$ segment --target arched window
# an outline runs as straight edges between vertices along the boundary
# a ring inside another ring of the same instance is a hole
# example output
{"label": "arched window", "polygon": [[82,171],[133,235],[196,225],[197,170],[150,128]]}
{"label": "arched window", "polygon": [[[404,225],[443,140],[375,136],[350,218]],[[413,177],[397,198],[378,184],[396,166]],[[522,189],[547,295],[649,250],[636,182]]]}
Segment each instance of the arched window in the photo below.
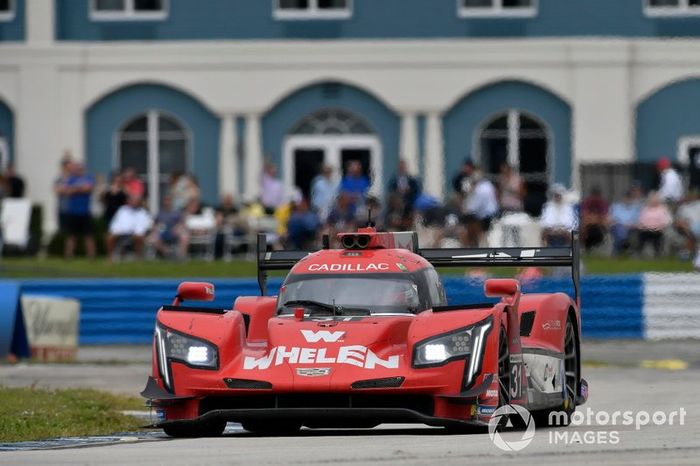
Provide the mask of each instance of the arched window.
{"label": "arched window", "polygon": [[300,135],[333,135],[342,134],[346,135],[359,134],[373,134],[374,132],[370,126],[366,122],[350,112],[340,109],[322,109],[311,114],[305,117],[294,126],[289,134]]}
{"label": "arched window", "polygon": [[482,125],[478,138],[478,159],[482,168],[487,175],[494,177],[498,174],[503,163],[511,165],[521,176],[526,185],[527,191],[525,202],[525,210],[532,215],[539,215],[542,204],[546,201],[546,197],[551,169],[549,161],[551,144],[549,133],[545,125],[532,116],[518,110],[513,109],[492,117]]}
{"label": "arched window", "polygon": [[162,198],[167,191],[167,186],[170,176],[174,172],[187,173],[190,167],[189,153],[190,141],[189,133],[181,123],[173,117],[154,110],[141,115],[127,122],[118,133],[117,140],[118,154],[116,164],[118,169],[133,168],[146,184],[147,188],[149,209],[154,213],[158,211]]}

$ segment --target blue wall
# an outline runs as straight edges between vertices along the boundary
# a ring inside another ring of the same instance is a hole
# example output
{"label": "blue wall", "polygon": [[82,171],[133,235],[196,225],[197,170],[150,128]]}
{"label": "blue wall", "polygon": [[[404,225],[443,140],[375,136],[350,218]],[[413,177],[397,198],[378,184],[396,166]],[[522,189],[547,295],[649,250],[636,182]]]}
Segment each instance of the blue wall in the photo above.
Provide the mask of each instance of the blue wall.
{"label": "blue wall", "polygon": [[164,111],[178,118],[190,130],[192,165],[200,185],[204,202],[208,204],[218,204],[218,179],[219,119],[193,98],[179,91],[165,86],[150,84],[140,84],[123,88],[108,95],[93,105],[86,113],[87,154],[88,168],[90,172],[107,174],[112,171],[115,132],[128,120],[152,109]]}
{"label": "blue wall", "polygon": [[[64,296],[79,299],[81,303],[80,344],[131,343],[147,344],[151,341],[156,311],[161,305],[170,303],[179,284],[178,280],[111,279],[77,280],[60,279],[56,280],[26,280],[22,282],[22,292],[26,294]],[[644,284],[642,275],[586,277],[582,280],[582,335],[587,338],[643,338],[643,292]],[[257,283],[252,279],[233,279],[229,280],[213,280],[216,290],[216,300],[206,307],[230,307],[237,296],[259,294]],[[462,277],[445,277],[444,283],[450,303],[484,302],[483,283]],[[567,278],[549,278],[534,282],[523,282],[524,292],[556,292],[563,291],[572,294],[571,280]],[[277,293],[281,282],[280,277],[269,280],[269,294]]]}
{"label": "blue wall", "polygon": [[13,155],[14,141],[14,123],[13,114],[10,108],[0,100],[0,137],[5,138],[8,144],[8,148],[11,159],[14,159]]}
{"label": "blue wall", "polygon": [[[262,122],[263,148],[265,154],[270,156],[282,168],[281,158],[284,138],[298,121],[313,112],[325,108],[340,108],[354,113],[368,122],[374,129],[382,144],[384,185],[396,171],[398,162],[400,119],[380,101],[368,93],[358,88],[338,83],[321,83],[306,87],[291,94],[275,105],[264,117]],[[326,92],[329,85],[334,87],[332,92]]]}
{"label": "blue wall", "polygon": [[451,178],[458,170],[464,159],[472,155],[475,131],[487,118],[512,108],[525,111],[533,115],[548,126],[552,136],[550,152],[550,171],[553,163],[555,181],[566,184],[570,182],[571,166],[571,110],[568,104],[553,94],[541,88],[524,82],[514,81],[506,81],[484,87],[465,96],[446,113],[443,124],[445,141],[446,173],[446,192],[451,192]]}
{"label": "blue wall", "polygon": [[692,79],[671,84],[663,88],[649,97],[639,104],[636,115],[636,142],[637,158],[642,161],[654,161],[665,155],[672,159],[677,159],[678,138],[685,136],[700,136],[700,79]]}
{"label": "blue wall", "polygon": [[0,42],[11,41],[22,41],[25,37],[25,0],[14,0],[15,4],[15,15],[13,19],[9,21],[0,21]]}
{"label": "blue wall", "polygon": [[93,41],[98,40],[155,40],[218,39],[307,39],[423,37],[536,37],[559,36],[603,36],[654,37],[700,36],[700,17],[645,17],[641,0],[539,0],[539,14],[532,18],[461,18],[457,16],[456,0],[354,0],[353,17],[343,20],[287,21],[275,20],[272,15],[273,0],[170,0],[169,16],[163,21],[91,21],[88,12],[89,0],[56,0],[56,35],[59,40]]}

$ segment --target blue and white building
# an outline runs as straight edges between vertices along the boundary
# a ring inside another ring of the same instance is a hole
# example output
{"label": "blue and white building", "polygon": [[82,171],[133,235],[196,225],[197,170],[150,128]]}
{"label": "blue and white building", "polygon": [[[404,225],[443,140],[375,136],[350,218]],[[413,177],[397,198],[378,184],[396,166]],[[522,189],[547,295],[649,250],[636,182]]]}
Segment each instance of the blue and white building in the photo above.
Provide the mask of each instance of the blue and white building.
{"label": "blue and white building", "polygon": [[[277,163],[288,187],[305,184],[321,162],[339,166],[347,159],[360,159],[374,172],[374,189],[381,193],[402,156],[423,179],[425,190],[440,197],[449,192],[451,177],[468,155],[492,171],[503,159],[515,164],[527,176],[577,187],[581,164],[652,161],[665,154],[686,164],[700,148],[700,0],[0,0],[0,161],[13,160],[28,182],[28,195],[51,212],[56,207],[51,185],[65,149],[86,161],[91,172],[106,174],[122,166],[135,166],[148,181],[150,193],[159,193],[172,169],[188,170],[198,176],[206,203],[215,203],[224,192],[246,197],[258,194],[258,178],[265,156]],[[47,227],[52,228],[55,220],[46,214]]]}

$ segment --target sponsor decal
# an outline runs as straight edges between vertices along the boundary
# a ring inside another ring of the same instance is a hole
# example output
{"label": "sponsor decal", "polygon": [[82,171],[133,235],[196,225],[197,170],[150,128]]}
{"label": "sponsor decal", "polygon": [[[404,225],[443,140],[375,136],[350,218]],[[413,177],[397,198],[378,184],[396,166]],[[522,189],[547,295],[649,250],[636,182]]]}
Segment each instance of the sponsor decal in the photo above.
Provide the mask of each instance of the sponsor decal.
{"label": "sponsor decal", "polygon": [[399,269],[404,272],[408,272],[409,271],[408,269],[403,263],[397,262],[396,264]]}
{"label": "sponsor decal", "polygon": [[331,331],[323,330],[319,331],[307,330],[301,330],[302,335],[303,335],[307,342],[313,343],[321,341],[333,343],[334,342],[342,341],[345,334],[345,331]]}
{"label": "sponsor decal", "polygon": [[374,369],[378,366],[391,369],[399,368],[399,355],[393,355],[386,359],[382,359],[365,346],[356,345],[342,346],[335,350],[330,351],[326,348],[308,348],[280,346],[272,348],[268,355],[258,358],[251,356],[244,357],[243,370],[252,370],[256,369],[263,370],[267,369],[271,366],[278,366],[284,364],[346,364],[367,369]]}
{"label": "sponsor decal", "polygon": [[310,377],[315,377],[326,376],[330,374],[332,368],[297,368],[296,371],[297,375],[301,376]]}
{"label": "sponsor decal", "polygon": [[486,415],[491,416],[496,410],[496,406],[479,406],[478,409],[478,414],[481,415]]}
{"label": "sponsor decal", "polygon": [[389,263],[373,263],[367,264],[345,263],[343,264],[310,264],[307,270],[312,272],[316,271],[337,272],[364,272],[389,271]]}
{"label": "sponsor decal", "polygon": [[466,259],[475,258],[473,259],[482,258],[509,258],[513,257],[504,252],[492,252],[488,253],[472,254],[452,256],[453,259]]}
{"label": "sponsor decal", "polygon": [[561,321],[559,320],[549,320],[543,324],[542,327],[545,330],[560,330],[561,328]]}
{"label": "sponsor decal", "polygon": [[159,423],[160,422],[166,421],[166,414],[164,409],[159,408],[157,409],[156,410],[156,417]]}
{"label": "sponsor decal", "polygon": [[494,397],[498,397],[499,395],[499,393],[497,389],[489,389],[485,392],[485,396],[489,398]]}

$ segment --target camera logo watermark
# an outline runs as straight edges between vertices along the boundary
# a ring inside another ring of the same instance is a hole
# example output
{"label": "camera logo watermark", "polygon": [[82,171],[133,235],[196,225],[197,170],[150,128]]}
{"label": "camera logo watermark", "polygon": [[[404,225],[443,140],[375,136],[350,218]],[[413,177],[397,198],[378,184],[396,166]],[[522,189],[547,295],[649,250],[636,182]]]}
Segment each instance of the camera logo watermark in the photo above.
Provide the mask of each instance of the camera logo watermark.
{"label": "camera logo watermark", "polygon": [[[577,411],[570,414],[564,411],[554,411],[549,414],[548,425],[554,427],[572,426],[577,427],[584,426],[592,429],[549,429],[548,434],[549,443],[553,445],[576,444],[597,445],[608,444],[615,445],[621,442],[618,426],[633,426],[637,431],[648,425],[664,426],[684,425],[687,412],[684,408],[668,412],[660,411],[649,412],[645,411],[595,411],[589,407],[584,411]],[[505,405],[495,410],[488,424],[489,436],[496,447],[504,451],[519,451],[527,447],[535,436],[535,423],[530,412],[524,407],[517,405]]]}
{"label": "camera logo watermark", "polygon": [[[495,446],[504,451],[519,451],[528,446],[534,437],[535,433],[535,423],[529,411],[524,407],[517,405],[504,405],[495,410],[490,419],[488,426],[488,432],[491,439]],[[526,427],[521,431],[512,433],[517,435],[512,438],[502,435],[502,430],[513,427],[514,423]]]}

